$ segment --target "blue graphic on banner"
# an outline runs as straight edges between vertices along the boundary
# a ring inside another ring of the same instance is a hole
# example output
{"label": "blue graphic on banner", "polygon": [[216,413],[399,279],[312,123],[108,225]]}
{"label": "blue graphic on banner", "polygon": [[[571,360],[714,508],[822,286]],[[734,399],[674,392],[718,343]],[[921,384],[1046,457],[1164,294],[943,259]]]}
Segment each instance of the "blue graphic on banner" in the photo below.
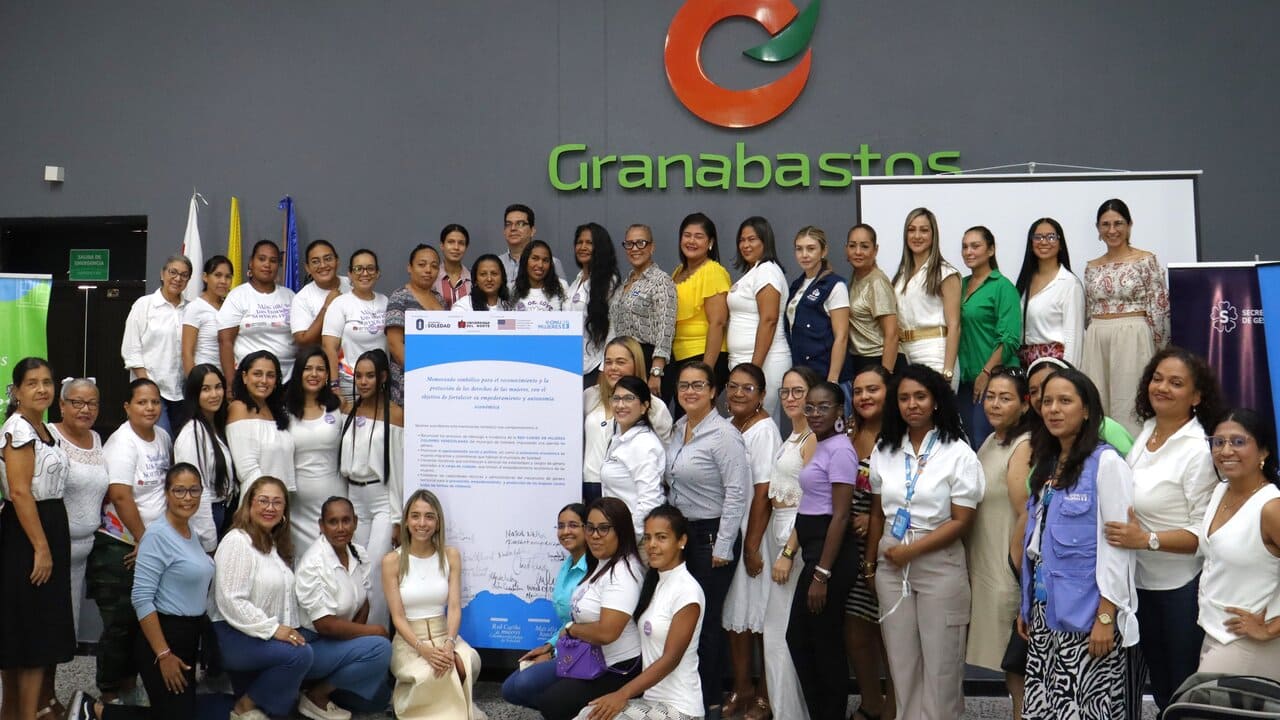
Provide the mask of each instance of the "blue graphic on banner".
{"label": "blue graphic on banner", "polygon": [[511,594],[499,594],[483,591],[476,595],[464,609],[460,631],[464,638],[486,638],[485,647],[516,650],[526,650],[549,641],[561,626],[552,601],[546,598],[527,602]]}
{"label": "blue graphic on banner", "polygon": [[[1257,277],[1264,317],[1269,314],[1273,318],[1280,318],[1280,263],[1258,264]],[[1280,321],[1263,324],[1266,341],[1266,355],[1272,389],[1280,386]],[[1275,403],[1273,395],[1269,400],[1276,423],[1276,427],[1280,427],[1280,404]],[[1260,405],[1257,409],[1263,412],[1265,407]]]}

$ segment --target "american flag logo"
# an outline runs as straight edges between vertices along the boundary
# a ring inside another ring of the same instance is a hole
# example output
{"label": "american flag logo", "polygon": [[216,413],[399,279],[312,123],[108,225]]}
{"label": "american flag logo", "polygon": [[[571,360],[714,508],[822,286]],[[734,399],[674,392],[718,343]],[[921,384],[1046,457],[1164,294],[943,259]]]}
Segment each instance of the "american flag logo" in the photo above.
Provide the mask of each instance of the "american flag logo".
{"label": "american flag logo", "polygon": [[500,330],[516,330],[516,321],[513,319],[499,319],[497,322],[497,328]]}

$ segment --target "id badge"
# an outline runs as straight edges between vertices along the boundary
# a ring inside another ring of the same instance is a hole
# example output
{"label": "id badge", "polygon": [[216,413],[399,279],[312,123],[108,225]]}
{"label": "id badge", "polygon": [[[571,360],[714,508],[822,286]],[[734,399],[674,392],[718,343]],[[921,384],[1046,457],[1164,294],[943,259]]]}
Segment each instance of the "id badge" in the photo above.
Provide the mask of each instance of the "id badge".
{"label": "id badge", "polygon": [[891,535],[898,540],[903,540],[910,525],[910,512],[903,508],[899,508],[896,512],[891,528]]}

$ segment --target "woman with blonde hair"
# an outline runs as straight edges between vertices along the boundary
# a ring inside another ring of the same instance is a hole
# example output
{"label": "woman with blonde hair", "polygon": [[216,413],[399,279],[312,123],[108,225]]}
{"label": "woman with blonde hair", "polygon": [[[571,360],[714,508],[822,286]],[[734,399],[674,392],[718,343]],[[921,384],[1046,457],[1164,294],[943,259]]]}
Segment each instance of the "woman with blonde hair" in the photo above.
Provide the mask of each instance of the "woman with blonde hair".
{"label": "woman with blonde hair", "polygon": [[831,269],[825,232],[814,226],[806,226],[797,233],[794,243],[795,256],[802,272],[790,285],[788,301],[785,308],[785,326],[794,365],[810,367],[822,378],[832,382],[845,382],[849,380],[851,366],[847,367],[849,320],[849,293],[845,281]]}
{"label": "woman with blonde hair", "polygon": [[[603,365],[596,384],[584,390],[583,396],[585,417],[584,423],[583,501],[588,504],[602,495],[600,474],[614,430],[613,412],[610,400],[619,379],[628,375],[647,380],[647,370],[642,347],[634,337],[621,336],[611,339],[604,349]],[[669,441],[672,427],[671,413],[663,402],[651,402],[647,412],[649,424],[664,445]]]}
{"label": "woman with blonde hair", "polygon": [[900,349],[909,363],[926,365],[943,375],[954,391],[957,386],[956,368],[960,335],[961,282],[958,270],[941,257],[938,223],[934,213],[923,207],[910,211],[904,224],[904,240],[902,258],[892,281],[898,300]]}
{"label": "woman with blonde hair", "polygon": [[480,668],[479,654],[458,635],[461,622],[461,556],[457,548],[446,545],[446,519],[438,498],[428,490],[418,490],[410,496],[401,516],[399,547],[382,558],[382,582],[394,629],[390,670],[397,680],[391,702],[397,718],[404,720],[457,719],[485,720],[486,715],[473,705],[472,689]]}

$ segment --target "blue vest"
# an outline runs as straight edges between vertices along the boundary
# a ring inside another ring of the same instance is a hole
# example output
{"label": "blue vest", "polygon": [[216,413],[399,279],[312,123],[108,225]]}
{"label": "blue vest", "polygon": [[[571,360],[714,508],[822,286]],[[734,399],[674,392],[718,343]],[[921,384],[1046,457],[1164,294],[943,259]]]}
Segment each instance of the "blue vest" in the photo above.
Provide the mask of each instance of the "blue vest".
{"label": "blue vest", "polygon": [[[796,306],[794,323],[787,321],[785,327],[793,361],[797,365],[804,365],[814,370],[825,379],[830,368],[831,353],[835,338],[830,317],[823,306],[835,285],[844,282],[835,272],[827,272],[813,280]],[[792,282],[789,289],[789,299],[794,297],[806,278],[803,274]],[[845,361],[839,379],[843,381],[851,379],[852,369],[851,364]]]}
{"label": "blue vest", "polygon": [[[1047,625],[1055,631],[1085,633],[1092,631],[1101,598],[1096,578],[1097,552],[1097,475],[1100,456],[1106,451],[1115,452],[1110,445],[1100,443],[1087,458],[1078,481],[1068,490],[1057,490],[1051,498],[1047,510],[1041,511],[1039,498],[1030,497],[1027,504],[1028,521],[1024,537],[1024,548],[1031,544],[1037,512],[1045,512],[1040,548],[1041,574],[1047,591],[1046,614]],[[1024,552],[1022,572],[1022,615],[1030,623],[1032,601],[1035,591],[1032,559]]]}

